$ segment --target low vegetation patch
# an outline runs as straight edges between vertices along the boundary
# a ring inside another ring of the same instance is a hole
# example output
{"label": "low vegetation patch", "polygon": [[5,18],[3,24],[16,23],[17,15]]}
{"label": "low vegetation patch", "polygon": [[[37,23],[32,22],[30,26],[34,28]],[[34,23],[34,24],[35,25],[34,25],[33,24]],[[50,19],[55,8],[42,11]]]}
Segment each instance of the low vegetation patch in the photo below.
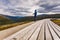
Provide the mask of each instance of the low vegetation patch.
{"label": "low vegetation patch", "polygon": [[31,21],[24,21],[26,22],[21,22],[9,24],[4,25],[0,25],[0,31],[3,30],[14,27],[20,25],[30,22]]}
{"label": "low vegetation patch", "polygon": [[60,26],[60,20],[54,19],[56,20],[52,20],[52,21]]}

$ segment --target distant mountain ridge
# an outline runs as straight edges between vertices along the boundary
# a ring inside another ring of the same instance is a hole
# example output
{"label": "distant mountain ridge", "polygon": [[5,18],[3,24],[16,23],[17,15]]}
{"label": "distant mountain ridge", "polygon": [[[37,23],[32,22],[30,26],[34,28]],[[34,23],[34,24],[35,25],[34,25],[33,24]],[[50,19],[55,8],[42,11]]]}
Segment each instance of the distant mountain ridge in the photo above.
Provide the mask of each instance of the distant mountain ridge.
{"label": "distant mountain ridge", "polygon": [[[2,19],[6,20],[15,21],[23,21],[34,20],[34,17],[32,16],[25,16],[25,17],[13,16],[4,15],[0,15],[0,20],[4,20]],[[37,19],[49,18],[60,18],[60,14],[46,14],[48,15],[44,14],[43,15],[39,15],[38,14]]]}
{"label": "distant mountain ridge", "polygon": [[13,16],[4,15],[0,14],[0,25],[7,24],[14,23],[18,21],[18,19],[22,18],[23,17]]}
{"label": "distant mountain ridge", "polygon": [[8,19],[13,20],[18,20],[18,19],[23,17],[15,16],[4,15],[0,15],[1,16]]}

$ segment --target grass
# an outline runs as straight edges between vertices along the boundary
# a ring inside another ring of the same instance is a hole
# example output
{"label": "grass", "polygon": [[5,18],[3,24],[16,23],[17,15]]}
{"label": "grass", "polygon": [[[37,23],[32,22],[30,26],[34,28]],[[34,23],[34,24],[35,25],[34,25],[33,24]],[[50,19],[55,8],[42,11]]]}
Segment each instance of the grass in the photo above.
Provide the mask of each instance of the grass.
{"label": "grass", "polygon": [[19,25],[21,25],[29,22],[31,21],[26,21],[24,22],[20,22],[11,24],[1,25],[0,26],[0,31],[3,30],[10,28],[15,27]]}
{"label": "grass", "polygon": [[10,19],[4,16],[0,15],[0,31],[3,30],[10,28],[15,27],[18,25],[21,25],[32,21],[34,19],[31,17],[32,18],[28,17],[20,18],[17,20]]}
{"label": "grass", "polygon": [[60,20],[54,19],[56,20],[52,20],[52,21],[60,26]]}

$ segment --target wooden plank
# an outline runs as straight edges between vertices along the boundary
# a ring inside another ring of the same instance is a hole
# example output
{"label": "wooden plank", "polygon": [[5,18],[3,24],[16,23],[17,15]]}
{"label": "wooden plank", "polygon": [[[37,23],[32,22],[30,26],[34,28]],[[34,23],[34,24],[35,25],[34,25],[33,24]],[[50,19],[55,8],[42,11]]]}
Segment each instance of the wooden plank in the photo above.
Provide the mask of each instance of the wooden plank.
{"label": "wooden plank", "polygon": [[51,34],[50,34],[47,23],[46,24],[46,40],[52,40]]}
{"label": "wooden plank", "polygon": [[57,30],[55,26],[51,23],[50,23],[53,29],[54,29],[60,39],[60,31]]}
{"label": "wooden plank", "polygon": [[[44,19],[44,20],[37,21],[34,24],[28,26],[25,28],[17,32],[18,32],[6,38],[4,40],[60,40],[59,36],[60,36],[60,32],[58,30],[60,30],[60,27],[58,26],[55,23],[51,22],[49,19]],[[57,29],[58,29],[58,30]]]}
{"label": "wooden plank", "polygon": [[60,32],[60,26],[59,26],[51,21],[50,21],[53,26]]}
{"label": "wooden plank", "polygon": [[27,32],[29,32],[34,26],[38,26],[35,24],[38,24],[40,22],[38,21],[33,24],[23,29],[12,35],[4,39],[5,40],[10,40],[11,38],[11,40],[15,38],[18,39],[16,38],[20,38],[27,34]]}
{"label": "wooden plank", "polygon": [[49,27],[51,32],[54,39],[55,40],[59,40],[58,36],[56,34],[52,28],[51,27],[49,23],[48,25]]}
{"label": "wooden plank", "polygon": [[44,40],[44,25],[42,25],[41,31],[39,35],[38,40]]}
{"label": "wooden plank", "polygon": [[26,35],[21,38],[18,39],[22,40],[28,40],[30,36],[34,33],[37,28],[37,26],[39,26],[38,22],[37,25],[31,26],[34,28],[31,28],[31,29]]}

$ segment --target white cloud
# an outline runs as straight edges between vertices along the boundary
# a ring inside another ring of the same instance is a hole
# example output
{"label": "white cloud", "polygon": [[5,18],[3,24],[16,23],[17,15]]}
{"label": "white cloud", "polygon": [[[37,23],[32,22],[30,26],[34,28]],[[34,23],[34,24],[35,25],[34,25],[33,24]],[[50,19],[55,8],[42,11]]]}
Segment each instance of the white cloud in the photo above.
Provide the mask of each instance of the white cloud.
{"label": "white cloud", "polygon": [[[22,16],[20,15],[25,16],[30,16],[28,15],[32,16],[34,12],[35,9],[39,9],[39,12],[45,13],[46,15],[46,12],[51,12],[54,7],[54,9],[59,8],[60,8],[60,0],[0,0],[0,9],[4,10],[9,9],[6,11],[1,11],[0,14],[9,15],[13,15],[20,16],[18,15]],[[50,14],[54,14],[52,13],[47,13]],[[56,10],[59,11],[58,9]],[[10,10],[11,9],[13,10]],[[28,10],[27,11],[27,9],[28,9]],[[8,10],[9,10],[9,11],[8,12]],[[38,14],[39,14],[39,13],[38,12]]]}
{"label": "white cloud", "polygon": [[2,9],[0,9],[0,14],[7,15],[14,16],[16,16],[8,12],[4,12],[4,10]]}
{"label": "white cloud", "polygon": [[[27,16],[28,14],[32,14],[34,10],[38,8],[38,6],[36,4],[38,2],[37,0],[9,0],[7,1],[7,0],[4,1],[0,0],[1,3],[0,3],[1,5],[0,5],[2,9],[5,10],[5,9],[15,9],[11,11],[15,12],[15,11],[19,11],[20,9],[23,8],[23,10],[20,11],[20,13],[16,12],[16,14],[15,13],[11,13],[10,11],[6,11],[4,14],[6,14],[6,12],[8,12],[9,15],[9,12],[10,12],[10,14],[13,14],[13,15],[23,14],[24,15],[24,13],[26,13]],[[32,13],[24,12],[24,11],[27,11],[25,10],[25,7],[26,9],[29,8],[29,10],[28,11],[30,11]],[[17,8],[19,8],[19,10],[16,10]],[[21,13],[21,11],[23,11],[23,13]],[[2,6],[4,6],[2,7]],[[7,3],[7,4],[6,4]],[[24,10],[24,11],[23,10]]]}
{"label": "white cloud", "polygon": [[59,6],[53,7],[56,8],[60,8],[60,4]]}
{"label": "white cloud", "polygon": [[47,13],[38,13],[37,15],[49,14],[57,14],[53,12],[49,12]]}

